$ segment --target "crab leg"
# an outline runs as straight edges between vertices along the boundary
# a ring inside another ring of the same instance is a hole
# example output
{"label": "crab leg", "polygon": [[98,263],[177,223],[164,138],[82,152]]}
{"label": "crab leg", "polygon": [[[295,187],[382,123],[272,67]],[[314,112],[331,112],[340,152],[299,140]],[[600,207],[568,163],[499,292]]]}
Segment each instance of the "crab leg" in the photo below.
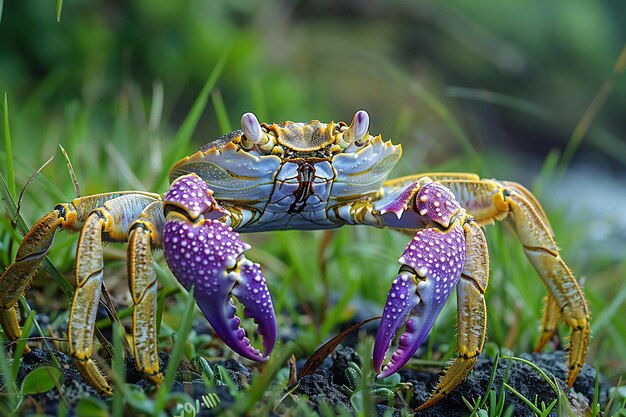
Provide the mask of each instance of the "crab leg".
{"label": "crab leg", "polygon": [[561,314],[559,306],[554,298],[551,294],[547,294],[545,298],[545,304],[543,317],[541,327],[541,333],[540,338],[535,348],[535,352],[541,351],[547,342],[552,339],[556,331],[559,320],[561,318]]}
{"label": "crab leg", "polygon": [[100,298],[103,275],[102,242],[102,229],[111,225],[107,221],[107,214],[99,211],[89,215],[80,233],[77,251],[76,280],[76,288],[69,316],[68,335],[69,352],[76,366],[87,382],[99,391],[108,395],[112,394],[112,390],[100,372],[95,362],[91,359],[93,344],[93,336],[98,304]]}
{"label": "crab leg", "polygon": [[[194,294],[198,305],[216,332],[229,347],[239,354],[249,359],[259,361],[266,360],[274,345],[276,337],[275,318],[270,294],[258,264],[251,263],[242,253],[251,247],[240,240],[238,235],[221,220],[228,214],[212,197],[212,192],[204,181],[194,174],[178,177],[165,196],[166,221],[163,244],[166,260],[173,273],[185,288],[195,287]],[[231,295],[235,296],[244,307],[244,315],[253,319],[258,326],[257,330],[262,339],[263,353],[252,346],[240,324]]]}
{"label": "crab leg", "polygon": [[[0,294],[0,323],[5,334],[9,340],[17,340],[22,334],[17,318],[15,307],[19,297],[28,285],[41,261],[47,254],[52,244],[54,235],[58,227],[66,221],[60,209],[56,208],[42,217],[30,230],[24,238],[17,252],[15,261],[5,270],[0,278],[0,286],[3,290]],[[26,345],[24,350],[29,351]]]}
{"label": "crab leg", "polygon": [[[556,244],[546,228],[541,226],[541,219],[526,198],[512,190],[506,201],[512,214],[510,218],[522,243],[526,254],[544,282],[554,300],[559,307],[563,318],[565,322],[571,330],[568,359],[569,365],[569,370],[566,382],[567,386],[571,387],[584,363],[590,339],[589,312],[584,296],[577,282],[564,262],[559,255]],[[540,343],[544,343],[548,340],[545,336],[550,330],[550,326],[554,327],[554,319],[550,316],[554,310],[548,302],[547,315],[543,322],[549,324],[547,331]],[[501,189],[500,193],[504,198],[505,194]]]}
{"label": "crab leg", "polygon": [[[53,242],[54,236],[58,228],[70,231],[79,231],[88,215],[91,211],[108,200],[123,195],[136,194],[133,192],[113,193],[99,194],[78,198],[69,203],[58,204],[55,209],[45,215],[37,221],[25,236],[17,252],[15,261],[3,272],[0,278],[0,286],[3,290],[0,294],[0,323],[8,339],[15,340],[21,336],[21,332],[14,307],[18,299],[30,282],[42,260],[47,254]],[[153,198],[158,198],[156,194],[142,193],[136,193]]]}
{"label": "crab leg", "polygon": [[128,231],[134,218],[133,213],[141,212],[144,208],[155,201],[154,196],[136,193],[117,197],[107,201],[89,214],[80,232],[77,250],[76,273],[76,287],[69,318],[68,331],[69,352],[80,373],[90,385],[106,395],[110,395],[112,390],[91,357],[92,355],[95,320],[102,287],[103,269],[102,240],[125,241],[128,236]]}
{"label": "crab leg", "polygon": [[148,206],[130,228],[128,240],[128,276],[129,286],[134,305],[133,316],[133,351],[138,370],[142,373],[145,378],[158,385],[162,380],[162,375],[159,370],[157,343],[157,332],[155,320],[157,305],[157,282],[156,275],[153,265],[152,250],[153,246],[161,246],[161,236],[159,231],[163,230],[164,221],[162,201],[152,203]]}

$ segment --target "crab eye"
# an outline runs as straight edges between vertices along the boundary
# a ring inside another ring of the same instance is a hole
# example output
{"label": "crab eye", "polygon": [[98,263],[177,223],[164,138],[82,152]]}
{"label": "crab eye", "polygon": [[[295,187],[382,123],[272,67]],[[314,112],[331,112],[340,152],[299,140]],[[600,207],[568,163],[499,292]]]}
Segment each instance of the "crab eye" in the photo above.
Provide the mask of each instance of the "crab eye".
{"label": "crab eye", "polygon": [[241,124],[244,134],[249,141],[254,144],[259,142],[263,135],[262,129],[258,120],[256,116],[253,113],[249,112],[242,115]]}
{"label": "crab eye", "polygon": [[344,141],[350,143],[354,143],[358,146],[362,146],[364,143],[364,139],[367,139],[368,135],[369,123],[369,117],[368,113],[364,110],[360,110],[356,112],[348,129],[344,134]]}

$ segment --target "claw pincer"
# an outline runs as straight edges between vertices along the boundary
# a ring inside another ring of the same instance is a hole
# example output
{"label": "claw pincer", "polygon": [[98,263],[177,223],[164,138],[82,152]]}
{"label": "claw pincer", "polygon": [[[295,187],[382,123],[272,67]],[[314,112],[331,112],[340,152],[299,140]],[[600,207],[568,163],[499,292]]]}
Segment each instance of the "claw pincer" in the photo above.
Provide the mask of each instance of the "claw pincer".
{"label": "claw pincer", "polygon": [[[465,262],[465,237],[463,228],[458,220],[454,219],[460,208],[450,191],[434,182],[422,187],[416,197],[417,212],[423,217],[425,223],[436,223],[436,225],[418,231],[399,259],[401,266],[398,277],[394,280],[384,308],[380,325],[376,338],[373,357],[375,370],[380,373],[379,377],[386,377],[398,371],[412,356],[431,330],[436,319],[458,281]],[[387,365],[383,367],[383,361],[396,333],[404,324],[405,330],[400,337],[398,349],[393,353]]]}
{"label": "claw pincer", "polygon": [[[163,243],[165,258],[173,273],[185,288],[195,287],[194,295],[198,305],[216,332],[229,347],[239,354],[251,360],[261,361],[266,359],[273,348],[276,338],[276,327],[274,311],[268,288],[258,265],[246,259],[243,252],[251,247],[239,239],[239,235],[221,221],[226,212],[212,197],[212,192],[204,181],[193,173],[176,179],[165,196],[166,220]],[[253,319],[258,326],[257,330],[262,339],[263,353],[252,346],[240,324],[231,295],[235,296],[244,307],[244,315]]]}

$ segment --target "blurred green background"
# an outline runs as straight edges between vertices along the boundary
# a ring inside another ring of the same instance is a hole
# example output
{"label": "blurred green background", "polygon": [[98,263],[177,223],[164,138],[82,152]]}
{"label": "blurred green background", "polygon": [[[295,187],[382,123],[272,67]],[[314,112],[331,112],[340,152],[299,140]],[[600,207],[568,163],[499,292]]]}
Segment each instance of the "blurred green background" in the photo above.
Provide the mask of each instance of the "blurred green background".
{"label": "blurred green background", "polygon": [[[621,75],[626,65],[626,1],[444,1],[255,1],[145,0],[123,1],[64,1],[59,22],[54,1],[3,1],[0,25],[0,93],[7,92],[17,189],[21,188],[36,169],[53,154],[57,158],[30,187],[22,212],[30,223],[58,202],[73,198],[72,186],[57,145],[66,146],[84,194],[132,188],[163,192],[158,180],[174,137],[212,71],[223,56],[227,60],[188,148],[172,150],[185,155],[235,127],[243,111],[254,111],[262,121],[350,120],[356,109],[369,110],[372,131],[403,145],[405,157],[393,174],[400,175],[429,170],[462,170],[519,181],[531,187],[546,205],[565,258],[587,288],[594,319],[593,361],[616,378],[624,372],[626,359],[614,347],[626,344],[626,323],[615,318],[626,313],[624,249],[626,245],[626,79]],[[397,267],[395,261],[406,238],[394,235],[395,248],[380,244],[384,257],[379,258],[369,245],[366,250],[389,277],[369,289],[380,306]],[[533,274],[518,250],[513,258],[499,253],[495,243],[493,292],[519,304],[520,297],[502,288],[510,261]],[[279,276],[289,259],[279,257],[291,249],[278,243],[255,255]],[[532,327],[540,316],[543,287],[530,275],[528,287],[535,287],[518,307],[530,310]],[[60,246],[57,262],[68,272],[73,262],[70,242]],[[339,248],[344,257],[354,255],[359,249]],[[492,241],[513,240],[490,231]],[[11,255],[3,250],[1,264],[7,264]],[[342,234],[337,240],[348,246],[353,243]],[[0,154],[3,176],[6,163],[4,150]]]}
{"label": "blurred green background", "polygon": [[[408,80],[425,89],[450,111],[478,152],[504,151],[516,158],[530,153],[542,159],[551,149],[564,147],[581,116],[612,69],[626,38],[626,4],[621,1],[510,1],[506,2],[424,1],[235,1],[65,1],[58,24],[54,1],[5,1],[0,28],[0,89],[8,93],[16,119],[22,106],[43,103],[37,123],[14,124],[14,134],[26,142],[45,135],[53,142],[63,142],[72,126],[67,123],[78,105],[89,109],[85,122],[102,128],[94,142],[115,141],[111,106],[125,106],[129,95],[140,94],[148,108],[155,82],[163,89],[163,127],[178,126],[220,55],[230,47],[229,59],[217,86],[233,123],[243,111],[254,110],[262,121],[350,119],[354,111],[363,107],[371,113],[372,130],[421,150],[412,170],[420,170],[425,158],[427,164],[440,163],[458,154],[455,134],[420,94],[406,85]],[[621,79],[596,118],[581,151],[592,154],[595,160],[623,169],[626,156],[624,113],[626,106],[626,83]],[[211,111],[207,111],[194,137],[199,145],[222,133]],[[51,148],[42,147],[47,160]]]}

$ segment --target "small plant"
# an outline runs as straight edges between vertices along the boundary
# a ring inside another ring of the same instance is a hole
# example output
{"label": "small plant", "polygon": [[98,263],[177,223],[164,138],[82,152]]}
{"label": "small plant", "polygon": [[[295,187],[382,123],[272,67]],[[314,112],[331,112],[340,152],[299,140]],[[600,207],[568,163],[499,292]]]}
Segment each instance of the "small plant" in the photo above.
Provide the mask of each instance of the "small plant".
{"label": "small plant", "polygon": [[498,417],[500,416],[507,417],[511,416],[514,410],[514,405],[509,405],[505,410],[504,408],[506,393],[503,387],[505,382],[509,379],[511,362],[508,363],[500,389],[497,392],[493,387],[500,357],[499,352],[495,352],[494,361],[492,371],[487,389],[487,395],[483,397],[479,395],[477,398],[473,399],[473,404],[463,396],[463,401],[471,412],[470,417]]}
{"label": "small plant", "polygon": [[[402,392],[410,392],[410,384],[402,383],[399,375],[395,374],[386,378],[380,379],[374,379],[374,383],[369,387],[370,391],[369,395],[374,402],[392,402],[396,397],[401,398]],[[359,412],[363,411],[363,393],[364,385],[362,369],[354,362],[350,362],[345,371],[346,378],[348,383],[346,387],[349,393],[350,401],[355,410]],[[402,402],[408,406],[407,398],[402,398]]]}

